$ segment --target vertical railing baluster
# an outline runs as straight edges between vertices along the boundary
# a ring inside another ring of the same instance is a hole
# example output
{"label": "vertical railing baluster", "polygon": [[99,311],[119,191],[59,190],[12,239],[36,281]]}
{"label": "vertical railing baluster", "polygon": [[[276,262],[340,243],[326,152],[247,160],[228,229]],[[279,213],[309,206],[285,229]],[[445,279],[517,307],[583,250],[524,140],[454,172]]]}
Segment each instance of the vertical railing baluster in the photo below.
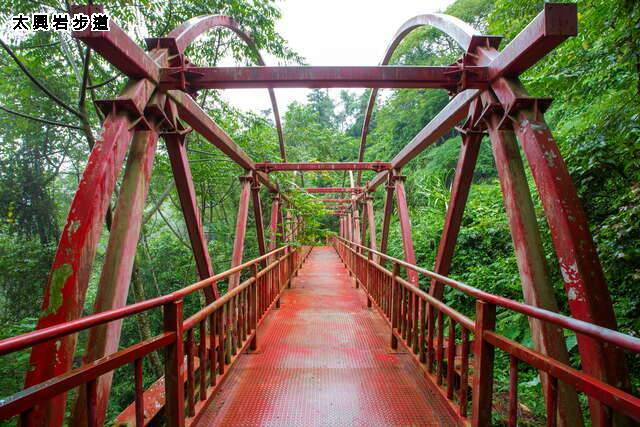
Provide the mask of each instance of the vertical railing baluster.
{"label": "vertical railing baluster", "polygon": [[[406,287],[407,305],[406,315],[407,321],[407,327],[406,334],[405,338],[407,346],[410,352],[412,350],[413,334],[413,312],[414,298],[414,294],[411,289],[407,288]],[[406,269],[407,275],[409,274],[409,269]]]}
{"label": "vertical railing baluster", "polygon": [[419,313],[420,303],[419,305],[420,299],[416,293],[412,292],[413,307],[412,318],[413,332],[412,341],[413,353],[417,355],[419,352],[418,344],[419,340]]}
{"label": "vertical railing baluster", "polygon": [[224,305],[218,309],[216,313],[216,318],[218,337],[218,358],[219,374],[222,375],[225,373],[226,350],[225,329],[225,309],[226,305]]}
{"label": "vertical railing baluster", "polygon": [[429,303],[427,306],[427,369],[429,373],[433,373],[434,359],[434,331],[435,307]]}
{"label": "vertical railing baluster", "polygon": [[87,427],[98,427],[97,414],[97,379],[92,379],[86,383],[86,389],[87,421]]}
{"label": "vertical railing baluster", "polygon": [[217,320],[216,322],[217,310],[209,315],[209,331],[210,351],[209,355],[210,373],[210,384],[213,388],[217,383],[217,354],[216,350],[217,330]]}
{"label": "vertical railing baluster", "polygon": [[165,410],[167,421],[167,425],[180,427],[184,425],[184,385],[182,374],[184,361],[183,342],[182,338],[183,334],[183,300],[171,302],[164,305],[163,320],[165,333],[173,333],[175,337],[174,341],[167,346],[165,350]]}
{"label": "vertical railing baluster", "polygon": [[392,305],[391,320],[392,324],[391,331],[391,348],[395,350],[398,348],[398,341],[396,336],[399,326],[399,308],[400,296],[399,287],[397,279],[399,272],[399,268],[398,264],[394,262],[393,265],[391,286],[392,296]]}
{"label": "vertical railing baluster", "polygon": [[449,333],[447,343],[447,399],[453,399],[454,390],[455,368],[456,342],[456,323],[452,317],[449,317]]}
{"label": "vertical railing baluster", "polygon": [[474,364],[473,387],[472,418],[472,427],[479,427],[485,426],[491,424],[493,383],[494,347],[484,339],[484,332],[493,330],[495,327],[495,305],[490,304],[482,301],[476,301],[476,315],[474,337]]}
{"label": "vertical railing baluster", "polygon": [[200,385],[199,392],[200,396],[199,397],[201,401],[206,400],[206,389],[207,361],[207,350],[206,343],[207,339],[206,324],[206,319],[203,319],[199,324],[199,339],[200,337],[199,350],[200,365],[199,368],[199,387]]}
{"label": "vertical railing baluster", "polygon": [[463,417],[467,416],[468,387],[469,350],[469,338],[467,329],[463,327],[461,329],[461,371],[460,380],[459,399],[460,413]]}
{"label": "vertical railing baluster", "polygon": [[436,368],[437,384],[442,386],[443,380],[443,361],[444,339],[444,316],[442,311],[438,309],[437,316],[437,341],[436,364]]}
{"label": "vertical railing baluster", "polygon": [[508,427],[517,427],[517,420],[518,416],[517,412],[518,404],[518,359],[514,356],[510,354],[509,375],[509,399],[508,422]]}
{"label": "vertical railing baluster", "polygon": [[[258,311],[258,272],[257,267],[255,264],[252,268],[252,273],[255,280],[250,290],[250,302],[249,307],[251,319],[251,323],[250,327],[252,331],[253,335],[249,349],[254,352],[257,348],[257,333]],[[270,272],[274,270],[271,268]]]}
{"label": "vertical railing baluster", "polygon": [[558,395],[558,382],[557,378],[548,374],[545,388],[546,404],[547,421],[546,423],[547,427],[557,427],[557,417]]}
{"label": "vertical railing baluster", "polygon": [[426,345],[427,311],[427,303],[425,299],[420,298],[420,309],[419,344],[419,361],[422,363],[426,363]]}
{"label": "vertical railing baluster", "polygon": [[185,345],[186,346],[187,362],[187,413],[189,417],[193,417],[195,414],[195,390],[194,383],[195,379],[194,372],[194,356],[193,333],[193,329],[189,329],[187,332],[187,337]]}
{"label": "vertical railing baluster", "polygon": [[142,357],[134,360],[134,376],[135,410],[135,417],[136,427],[144,427],[144,398],[143,375],[143,370]]}

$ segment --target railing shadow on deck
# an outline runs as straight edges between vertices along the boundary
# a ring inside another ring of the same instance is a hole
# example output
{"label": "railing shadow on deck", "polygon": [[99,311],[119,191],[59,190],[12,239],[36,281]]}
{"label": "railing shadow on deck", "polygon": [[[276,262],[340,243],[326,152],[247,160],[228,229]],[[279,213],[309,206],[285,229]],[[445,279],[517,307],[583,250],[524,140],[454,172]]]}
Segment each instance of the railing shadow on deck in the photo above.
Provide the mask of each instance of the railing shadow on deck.
{"label": "railing shadow on deck", "polygon": [[[291,281],[311,251],[309,247],[284,246],[257,258],[167,295],[9,338],[0,341],[0,356],[31,348],[36,345],[157,308],[163,307],[164,332],[159,335],[120,350],[112,354],[0,400],[0,421],[19,416],[23,419],[36,405],[78,387],[87,387],[88,426],[96,425],[95,405],[97,397],[96,386],[97,378],[123,366],[134,364],[135,402],[116,419],[116,424],[144,426],[162,413],[168,426],[180,426],[194,424],[217,388],[241,353],[256,346],[257,329],[273,306],[278,304],[282,292],[291,285]],[[250,271],[250,277],[215,301],[207,305],[187,319],[183,319],[183,303],[185,297],[243,272]],[[158,398],[149,404],[143,388],[142,359],[151,353],[164,348],[164,380]]]}
{"label": "railing shadow on deck", "polygon": [[[518,422],[518,364],[523,363],[546,375],[545,388],[547,426],[557,426],[559,381],[596,400],[610,409],[640,422],[640,399],[627,391],[608,384],[595,377],[518,343],[495,331],[496,307],[501,307],[557,326],[608,344],[617,346],[636,355],[640,353],[640,339],[583,321],[485,292],[463,283],[408,263],[339,237],[333,237],[332,244],[359,286],[366,292],[368,306],[374,306],[391,327],[390,346],[396,350],[400,342],[424,371],[425,375],[446,402],[449,410],[465,424],[476,426],[491,425],[494,406],[493,396],[494,360],[495,348],[509,354],[509,394],[507,420],[508,426],[516,426]],[[401,277],[401,267],[460,291],[476,300],[476,314],[473,320]]]}

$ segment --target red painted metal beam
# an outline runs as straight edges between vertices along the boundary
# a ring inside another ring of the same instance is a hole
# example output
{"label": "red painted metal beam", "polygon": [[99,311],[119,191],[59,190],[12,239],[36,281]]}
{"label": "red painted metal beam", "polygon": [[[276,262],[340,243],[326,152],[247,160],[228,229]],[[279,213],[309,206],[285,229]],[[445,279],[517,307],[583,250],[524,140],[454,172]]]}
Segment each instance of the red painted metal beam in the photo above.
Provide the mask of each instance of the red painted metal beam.
{"label": "red painted metal beam", "polygon": [[[111,228],[102,271],[100,277],[94,307],[94,313],[120,308],[126,304],[142,221],[143,213],[148,191],[158,138],[158,133],[154,130],[136,133],[132,142]],[[116,352],[119,347],[122,321],[118,320],[90,329],[83,363],[88,364]],[[98,378],[96,385],[97,398],[95,412],[99,424],[103,424],[109,399],[113,371]],[[84,425],[88,418],[86,388],[80,387],[79,393],[74,412],[74,425]]]}
{"label": "red painted metal beam", "polygon": [[270,234],[269,249],[270,251],[274,250],[277,246],[278,236],[278,228],[280,216],[280,196],[276,194],[273,198],[271,207],[270,224]]}
{"label": "red painted metal beam", "polygon": [[[79,39],[98,53],[116,68],[129,77],[137,79],[148,79],[157,84],[159,80],[159,66],[151,56],[135,43],[121,28],[111,21],[110,26],[110,31],[92,31],[89,25],[85,31],[72,31],[72,37]],[[71,9],[72,14],[83,13],[90,16],[94,13],[103,13],[103,5],[74,5]]]}
{"label": "red painted metal beam", "polygon": [[[56,252],[44,294],[41,315],[35,329],[40,329],[77,319],[81,314],[97,245],[104,226],[104,220],[112,194],[134,132],[134,121],[126,111],[109,113],[103,123],[101,136],[90,153],[87,165],[71,204],[70,210]],[[76,344],[76,335],[63,337],[57,342],[46,342],[32,348],[29,368],[24,384],[29,387],[66,372],[71,368]],[[28,418],[32,425],[55,426],[63,425],[66,395],[62,394],[50,401],[41,403],[29,413]],[[148,81],[139,81],[128,86],[119,98],[123,100],[129,99],[132,104],[145,104],[151,95]]]}
{"label": "red painted metal beam", "polygon": [[352,200],[350,199],[338,199],[324,198],[319,200],[322,202],[329,203],[352,203]]}
{"label": "red painted metal beam", "polygon": [[471,88],[488,88],[487,69],[483,67],[464,67],[464,74],[462,67],[454,66],[371,66],[320,67],[300,66],[250,67],[179,67],[164,68],[160,70],[160,87],[166,90],[187,88],[191,91],[207,89],[280,88],[438,88],[452,90]]}
{"label": "red painted metal beam", "polygon": [[[513,130],[500,130],[501,115],[494,113],[489,118],[488,125],[491,141],[514,246],[525,302],[530,305],[557,312],[558,306],[549,274],[535,211],[518,145]],[[542,353],[567,365],[570,363],[562,331],[552,324],[529,318],[531,333],[535,348]],[[558,398],[558,416],[559,426],[583,426],[583,418],[575,389],[563,383],[559,385]],[[543,390],[547,390],[548,376],[541,372],[541,380],[543,384]],[[545,394],[548,403],[553,397]]]}
{"label": "red painted metal beam", "polygon": [[364,191],[364,187],[320,187],[316,188],[305,188],[304,191],[311,193],[351,193],[358,193]]}
{"label": "red painted metal beam", "polygon": [[[184,136],[174,133],[164,134],[174,179],[191,244],[198,274],[201,280],[211,277],[214,273],[203,228],[200,211],[197,201],[190,167],[187,155]],[[205,296],[209,303],[219,297],[219,292],[216,284],[204,289]]]}
{"label": "red painted metal beam", "polygon": [[[492,82],[502,76],[522,72],[539,60],[547,53],[567,38],[575,34],[577,15],[575,4],[555,4],[545,3],[545,8],[532,22],[507,45],[503,51],[499,52],[493,48],[482,48],[477,44],[471,43],[472,37],[468,36],[469,43],[468,47],[473,49],[473,53],[479,57],[478,64],[490,67]],[[465,117],[469,103],[480,94],[479,90],[469,89],[456,95],[444,109],[428,124],[412,140],[392,161],[393,168],[400,169],[419,154],[427,147],[435,142]],[[373,190],[383,183],[388,172],[381,172],[367,185],[368,189]],[[525,53],[522,57],[519,52]]]}
{"label": "red painted metal beam", "polygon": [[[412,236],[412,232],[404,182],[404,177],[397,175],[394,172],[393,180],[395,192],[398,216],[400,226],[405,262],[412,264],[416,264],[416,259]],[[418,274],[413,270],[408,270],[407,275],[409,280],[414,286],[418,286]]]}
{"label": "red painted metal beam", "polygon": [[[462,143],[456,168],[442,234],[439,242],[434,271],[439,274],[447,276],[452,263],[456,243],[462,221],[464,210],[471,185],[482,138],[482,134],[476,133],[471,133],[462,136]],[[443,294],[443,284],[432,279],[429,291],[432,296],[441,299]]]}
{"label": "red painted metal beam", "polygon": [[[264,255],[267,251],[265,239],[262,208],[260,196],[260,184],[256,178],[252,177],[253,183],[252,181],[251,190],[252,202],[254,214],[254,220],[256,228],[256,235],[259,253],[260,255]],[[261,264],[264,269],[266,266],[266,260],[262,260]]]}
{"label": "red painted metal beam", "polygon": [[[248,211],[251,192],[251,187],[253,179],[251,176],[240,177],[241,188],[238,211],[236,222],[235,235],[230,269],[242,263],[248,216]],[[240,272],[231,276],[229,280],[228,290],[231,290],[240,284]]]}
{"label": "red painted metal beam", "polygon": [[389,232],[391,219],[394,207],[394,186],[390,176],[387,179],[386,192],[384,201],[382,226],[381,235],[380,251],[385,254],[387,250]]}
{"label": "red painted metal beam", "polygon": [[[257,63],[262,66],[266,65],[260,52],[248,32],[244,31],[238,23],[232,17],[221,15],[205,15],[190,19],[171,31],[167,37],[145,39],[149,48],[163,47],[169,49],[170,53],[177,58],[184,53],[185,49],[197,38],[206,32],[213,29],[222,27],[227,28],[235,33],[248,47],[252,51]],[[279,140],[279,144],[282,161],[287,161],[285,148],[284,133],[282,128],[279,110],[273,88],[268,90]]]}
{"label": "red painted metal beam", "polygon": [[331,171],[336,170],[341,171],[348,170],[368,170],[379,171],[391,169],[391,163],[375,161],[374,162],[323,162],[301,163],[257,163],[255,166],[256,170],[262,171],[267,173],[289,171]]}

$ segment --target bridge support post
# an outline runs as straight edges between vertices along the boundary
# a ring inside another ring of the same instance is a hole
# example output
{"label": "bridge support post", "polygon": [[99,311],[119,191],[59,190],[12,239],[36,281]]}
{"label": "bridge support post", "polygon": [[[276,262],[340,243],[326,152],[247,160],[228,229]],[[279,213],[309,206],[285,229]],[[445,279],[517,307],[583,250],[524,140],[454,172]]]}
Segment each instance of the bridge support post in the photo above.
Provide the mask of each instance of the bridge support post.
{"label": "bridge support post", "polygon": [[384,203],[383,214],[383,218],[381,234],[380,252],[386,254],[387,251],[388,239],[391,218],[393,210],[394,187],[391,173],[389,177],[385,188],[386,192]]}
{"label": "bridge support post", "polygon": [[491,424],[493,381],[494,355],[494,347],[483,338],[484,331],[491,331],[495,329],[496,313],[496,306],[482,301],[476,301],[476,313],[474,337],[474,368],[472,406],[472,427],[483,427]]}
{"label": "bridge support post", "polygon": [[[97,245],[104,226],[104,219],[108,210],[112,194],[134,132],[133,120],[126,111],[112,111],[103,122],[101,137],[92,149],[78,188],[73,198],[45,288],[42,309],[36,328],[40,329],[77,319],[82,312]],[[46,342],[33,347],[25,380],[25,388],[70,371],[76,346],[77,335],[70,335],[58,340]],[[64,418],[66,394],[62,393],[49,401],[41,403],[33,408],[26,417],[31,425],[62,426]],[[151,84],[143,80],[128,84],[119,98],[129,100],[138,105],[146,105],[151,95]]]}
{"label": "bridge support post", "polygon": [[[252,183],[251,188],[252,202],[254,214],[254,218],[256,229],[256,235],[258,246],[259,254],[262,255],[266,254],[266,249],[264,227],[261,201],[260,196],[260,184],[255,174],[252,174]],[[267,264],[266,259],[261,262],[262,267],[265,268]]]}
{"label": "bridge support post", "polygon": [[[144,206],[148,191],[158,138],[157,130],[153,129],[149,131],[140,131],[135,133],[130,149],[111,229],[103,267],[100,277],[94,308],[94,313],[122,307],[126,304],[142,221]],[[90,329],[83,363],[87,364],[118,351],[122,325],[122,321],[118,320]],[[96,400],[95,413],[98,425],[103,425],[112,382],[113,371],[96,379]],[[86,425],[88,419],[86,387],[80,387],[73,414],[73,424],[79,426]]]}
{"label": "bridge support post", "polygon": [[[200,280],[213,276],[214,272],[203,228],[200,212],[198,206],[190,167],[186,151],[185,137],[177,133],[164,134],[164,137],[179,198],[196,265]],[[212,284],[211,288],[205,288],[204,292],[207,301],[211,302],[219,297],[219,292],[216,284]]]}
{"label": "bridge support post", "polygon": [[[557,312],[558,308],[550,278],[531,196],[518,146],[512,130],[500,130],[500,115],[492,114],[488,121],[488,128],[504,201],[505,208],[508,218],[524,295],[524,301],[530,305]],[[569,358],[565,343],[563,332],[554,325],[532,318],[528,318],[535,347],[539,351],[562,363],[569,364]],[[575,389],[560,382],[558,397],[558,426],[583,426],[583,419]],[[540,373],[543,390],[547,391],[548,374]],[[546,400],[554,399],[554,396],[545,395]]]}
{"label": "bridge support post", "polygon": [[[544,209],[559,262],[572,315],[578,319],[616,330],[617,326],[611,298],[583,208],[576,189],[552,134],[543,116],[544,101],[530,97],[518,81],[501,78],[492,84],[493,91],[500,102],[514,119],[513,128],[527,159]],[[615,346],[607,346],[587,336],[578,335],[578,343],[583,369],[588,373],[608,383],[626,390],[630,389],[628,370],[624,353]],[[590,398],[590,411],[594,426],[601,426],[613,423],[617,425],[629,425],[629,419],[619,414],[612,414],[609,408]],[[510,108],[517,103],[524,106],[519,108]]]}
{"label": "bridge support post", "polygon": [[[466,203],[473,178],[473,174],[477,160],[482,137],[480,133],[471,132],[462,136],[462,142],[459,159],[457,163],[444,225],[438,248],[434,271],[444,276],[448,275],[451,265],[457,239],[460,229]],[[430,285],[429,293],[436,298],[441,299],[443,292],[443,285],[432,278]]]}
{"label": "bridge support post", "polygon": [[[280,215],[280,194],[275,194],[273,198],[271,207],[270,224],[270,230],[269,251],[272,251],[276,249],[277,245],[278,237],[277,239],[279,221]],[[273,261],[273,257],[270,261]]]}
{"label": "bridge support post", "polygon": [[398,346],[398,340],[394,332],[398,329],[399,323],[399,318],[400,296],[399,287],[397,279],[399,275],[399,267],[397,263],[393,262],[392,276],[391,289],[392,294],[391,301],[391,335],[390,346],[393,350],[397,350]]}
{"label": "bridge support post", "polygon": [[[371,196],[367,196],[365,200],[365,208],[367,220],[367,226],[369,239],[368,243],[368,247],[373,250],[377,250],[377,240],[376,231],[375,214],[373,206],[373,199]],[[375,253],[372,257],[373,261],[377,263],[379,262],[379,256]]]}
{"label": "bridge support post", "polygon": [[[231,268],[239,265],[242,263],[248,216],[248,208],[253,178],[250,176],[240,176],[241,190],[238,211],[236,222],[235,235],[231,263]],[[229,284],[228,289],[230,290],[238,286],[240,279],[240,273],[236,273],[229,278]]]}
{"label": "bridge support post", "polygon": [[[410,264],[416,264],[415,252],[413,243],[411,226],[404,184],[404,176],[399,175],[396,170],[394,173],[394,182],[398,214],[401,231],[402,239],[405,261]],[[409,280],[414,286],[418,286],[418,274],[414,270],[408,269],[407,274]]]}
{"label": "bridge support post", "polygon": [[165,351],[165,408],[167,421],[167,425],[181,427],[185,425],[185,419],[184,384],[182,376],[182,372],[184,369],[184,345],[182,340],[183,332],[183,301],[177,301],[164,305],[164,332],[175,334],[175,342],[167,347]]}

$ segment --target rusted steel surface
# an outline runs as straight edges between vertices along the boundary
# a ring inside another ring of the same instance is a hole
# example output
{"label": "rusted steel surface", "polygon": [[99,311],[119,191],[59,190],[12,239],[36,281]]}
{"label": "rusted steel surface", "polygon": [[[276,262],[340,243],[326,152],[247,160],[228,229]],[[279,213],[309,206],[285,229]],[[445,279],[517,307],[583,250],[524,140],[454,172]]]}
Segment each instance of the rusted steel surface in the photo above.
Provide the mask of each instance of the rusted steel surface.
{"label": "rusted steel surface", "polygon": [[[240,194],[239,203],[236,221],[234,240],[231,262],[231,268],[241,264],[243,257],[249,207],[251,188],[253,178],[249,176],[240,177]],[[239,273],[232,276],[229,281],[228,289],[231,290],[239,284],[240,278],[240,274]]]}
{"label": "rusted steel surface", "polygon": [[[158,137],[157,131],[138,132],[134,135],[128,157],[112,224],[94,306],[94,313],[122,307],[126,304],[134,261],[141,228],[143,213],[152,171]],[[90,331],[83,363],[88,364],[118,350],[122,325],[120,320],[96,327]],[[103,424],[111,387],[112,372],[96,379],[96,402],[95,411],[97,424]],[[85,388],[80,388],[79,397],[76,402],[74,416],[74,425],[81,426],[87,423]]]}
{"label": "rusted steel surface", "polygon": [[[130,128],[132,123],[127,114],[123,112],[109,115],[104,122],[102,134],[93,149],[73,200],[59,243],[45,290],[42,312],[35,329],[41,329],[79,318],[81,313],[98,240],[103,229],[104,220],[114,187],[134,131]],[[26,388],[66,372],[70,369],[76,343],[76,336],[65,336],[59,343],[47,342],[33,349],[25,382]],[[65,395],[61,394],[48,402],[42,402],[29,415],[35,425],[61,425],[64,414]]]}
{"label": "rusted steel surface", "polygon": [[205,89],[278,88],[439,88],[452,91],[462,88],[488,88],[487,68],[470,66],[465,68],[464,74],[458,65],[452,66],[366,66],[336,67],[288,66],[266,67],[184,67],[161,68],[160,73],[160,87],[166,90],[184,88],[185,78],[188,90],[193,91]]}
{"label": "rusted steel surface", "polygon": [[[159,66],[152,57],[140,47],[115,23],[110,21],[110,31],[97,31],[91,30],[89,25],[84,31],[73,31],[71,36],[82,41],[102,56],[111,64],[129,77],[136,79],[148,79],[156,84],[159,79]],[[83,13],[89,16],[93,13],[102,13],[104,8],[100,5],[74,5],[71,10],[73,14]]]}
{"label": "rusted steel surface", "polygon": [[[404,183],[404,176],[393,175],[393,184],[395,188],[395,194],[397,205],[398,219],[400,226],[401,236],[405,260],[408,264],[416,264],[416,258],[413,242],[409,211]],[[411,283],[418,287],[418,276],[414,270],[409,270],[407,273]]]}
{"label": "rusted steel surface", "polygon": [[364,295],[355,289],[334,250],[327,247],[316,247],[289,289],[282,296],[281,308],[273,312],[261,326],[258,353],[240,359],[197,425],[447,425],[456,425],[456,420],[448,414],[415,365],[405,355],[388,352],[385,337],[389,329],[375,312],[367,309]]}
{"label": "rusted steel surface", "polygon": [[[513,130],[499,130],[500,116],[493,113],[489,119],[488,127],[502,191],[506,211],[508,218],[519,270],[524,299],[527,304],[553,311],[558,311],[558,306],[549,274],[536,216],[527,181],[523,164]],[[534,319],[529,319],[532,337],[536,350],[567,365],[569,360],[563,333],[551,324]],[[558,425],[577,426],[582,425],[582,417],[576,391],[563,383],[560,387]],[[546,374],[541,374],[543,389],[549,380]],[[545,396],[548,402],[552,397]]]}
{"label": "rusted steel surface", "polygon": [[[260,196],[260,184],[255,177],[252,177],[251,192],[255,226],[256,226],[256,237],[258,245],[258,250],[260,255],[264,255],[267,251],[264,228],[263,219],[262,206]],[[264,263],[262,267],[266,267],[266,263]]]}
{"label": "rusted steel surface", "polygon": [[389,230],[390,226],[391,216],[393,212],[394,204],[394,187],[393,183],[389,177],[387,177],[387,182],[384,202],[383,213],[381,236],[380,251],[385,254],[387,250]]}
{"label": "rusted steel surface", "polygon": [[365,170],[369,170],[378,171],[387,170],[391,167],[390,163],[377,161],[373,162],[323,162],[301,163],[272,163],[268,162],[264,163],[257,163],[255,166],[256,169],[267,173],[282,171],[328,171],[337,170],[342,171]]}
{"label": "rusted steel surface", "polygon": [[[200,279],[205,279],[213,275],[214,271],[208,250],[207,242],[204,233],[200,210],[198,206],[190,167],[188,160],[185,143],[185,137],[175,133],[169,133],[164,136],[176,187],[185,221],[186,227],[190,240],[196,266]],[[219,293],[216,283],[204,290],[207,300],[211,301],[219,297]]]}
{"label": "rusted steel surface", "polygon": [[[470,133],[462,136],[462,143],[451,189],[451,193],[436,257],[434,271],[444,276],[448,275],[452,263],[455,247],[461,224],[467,199],[471,185],[482,138],[482,133]],[[442,299],[443,285],[432,279],[429,291],[435,298]]]}

